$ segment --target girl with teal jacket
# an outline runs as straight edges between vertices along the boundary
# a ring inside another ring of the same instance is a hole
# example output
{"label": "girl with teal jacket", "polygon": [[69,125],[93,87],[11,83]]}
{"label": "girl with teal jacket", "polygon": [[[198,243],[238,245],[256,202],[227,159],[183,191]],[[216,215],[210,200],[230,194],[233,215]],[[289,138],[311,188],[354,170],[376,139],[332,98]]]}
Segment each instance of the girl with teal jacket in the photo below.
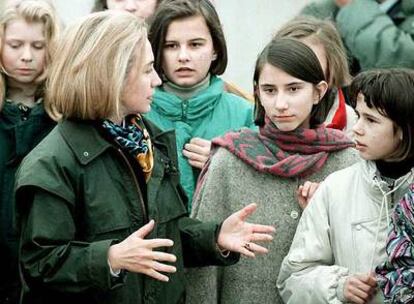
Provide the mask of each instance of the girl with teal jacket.
{"label": "girl with teal jacket", "polygon": [[149,32],[149,38],[155,53],[155,68],[164,80],[161,87],[156,89],[153,99],[152,109],[146,116],[162,129],[167,130],[175,129],[181,183],[191,203],[195,186],[200,170],[207,160],[210,151],[211,139],[232,130],[254,126],[252,105],[247,100],[226,91],[224,81],[216,76],[224,73],[227,63],[227,52],[225,39],[217,13],[209,0],[193,1],[183,0],[162,3],[153,17]]}

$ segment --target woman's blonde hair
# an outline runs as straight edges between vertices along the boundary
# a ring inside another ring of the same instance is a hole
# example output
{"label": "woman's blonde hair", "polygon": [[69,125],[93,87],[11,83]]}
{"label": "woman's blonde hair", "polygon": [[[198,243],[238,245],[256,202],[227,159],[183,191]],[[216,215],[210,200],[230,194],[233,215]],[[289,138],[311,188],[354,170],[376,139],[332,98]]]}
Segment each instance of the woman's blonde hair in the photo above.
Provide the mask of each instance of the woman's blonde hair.
{"label": "woman's blonde hair", "polygon": [[[14,20],[21,19],[25,20],[28,23],[42,23],[45,38],[46,46],[45,64],[44,71],[39,75],[35,81],[39,84],[38,94],[42,93],[43,85],[48,73],[48,67],[51,62],[58,38],[60,29],[60,25],[58,19],[55,9],[46,1],[34,0],[24,0],[13,6],[8,6],[0,16],[0,54],[2,53],[5,33],[8,23]],[[6,81],[7,73],[0,59],[0,108],[1,110],[6,93]]]}
{"label": "woman's blonde hair", "polygon": [[72,118],[72,119],[91,120],[108,118],[120,114],[120,101],[124,84],[130,69],[140,58],[135,58],[134,53],[137,48],[143,52],[147,35],[145,25],[140,19],[129,13],[116,11],[106,11],[91,14],[66,29],[58,46],[55,59],[51,66],[50,74],[47,84],[45,107],[50,116],[56,120]]}
{"label": "woman's blonde hair", "polygon": [[298,17],[285,24],[282,28],[278,30],[274,36],[276,38],[287,37],[301,40],[307,38],[309,38],[313,43],[322,45],[325,50],[327,62],[327,73],[326,77],[330,86],[340,88],[349,84],[351,79],[346,51],[341,38],[333,23],[329,21],[317,19],[309,16]]}

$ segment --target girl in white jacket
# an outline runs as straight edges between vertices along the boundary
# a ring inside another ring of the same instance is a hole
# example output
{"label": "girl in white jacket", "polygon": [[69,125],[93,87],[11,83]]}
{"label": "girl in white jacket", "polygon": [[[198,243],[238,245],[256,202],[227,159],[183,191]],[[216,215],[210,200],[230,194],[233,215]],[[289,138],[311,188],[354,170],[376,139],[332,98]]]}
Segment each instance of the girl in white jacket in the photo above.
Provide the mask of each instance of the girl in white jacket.
{"label": "girl in white jacket", "polygon": [[402,69],[368,71],[357,76],[351,84],[351,101],[359,118],[353,129],[356,147],[363,161],[330,175],[320,186],[302,216],[289,252],[282,264],[277,284],[283,300],[287,303],[385,303],[382,293],[377,290],[377,280],[373,269],[387,258],[385,250],[390,210],[408,189],[409,184],[414,181],[413,133],[414,99],[414,72]]}

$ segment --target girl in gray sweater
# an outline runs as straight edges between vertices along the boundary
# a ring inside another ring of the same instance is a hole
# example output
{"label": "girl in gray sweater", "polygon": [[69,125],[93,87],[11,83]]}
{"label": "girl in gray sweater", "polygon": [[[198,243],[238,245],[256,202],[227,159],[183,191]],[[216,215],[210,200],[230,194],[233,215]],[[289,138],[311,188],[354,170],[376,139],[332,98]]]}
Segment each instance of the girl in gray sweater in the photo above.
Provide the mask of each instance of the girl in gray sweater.
{"label": "girl in gray sweater", "polygon": [[[232,132],[214,140],[212,154],[200,177],[194,199],[192,216],[201,220],[220,220],[247,203],[254,202],[261,206],[254,216],[255,220],[276,226],[276,237],[270,246],[268,255],[258,257],[252,261],[241,260],[237,265],[226,268],[211,267],[206,269],[196,269],[188,273],[188,290],[187,303],[283,303],[277,292],[276,283],[280,265],[290,246],[301,212],[296,199],[296,189],[306,180],[321,181],[329,174],[353,163],[359,158],[352,148],[353,144],[342,131],[331,129],[321,125],[328,88],[324,74],[318,59],[309,47],[299,41],[288,38],[274,38],[259,55],[254,74],[255,100],[255,121],[259,128],[258,132],[244,129],[238,132]],[[257,245],[251,243],[253,239],[246,239],[244,247],[246,256],[254,256],[253,251]]]}

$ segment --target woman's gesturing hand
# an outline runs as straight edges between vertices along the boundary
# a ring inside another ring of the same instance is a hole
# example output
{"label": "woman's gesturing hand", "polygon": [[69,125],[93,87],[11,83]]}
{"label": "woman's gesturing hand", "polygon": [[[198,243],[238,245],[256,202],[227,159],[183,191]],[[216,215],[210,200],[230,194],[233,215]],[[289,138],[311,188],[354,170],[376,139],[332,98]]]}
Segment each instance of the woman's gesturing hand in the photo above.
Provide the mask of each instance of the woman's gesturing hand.
{"label": "woman's gesturing hand", "polygon": [[171,254],[152,250],[159,247],[169,247],[173,246],[173,241],[169,239],[144,239],[152,230],[154,227],[154,220],[151,220],[150,222],[129,236],[123,241],[117,244],[113,245],[109,248],[108,257],[109,262],[113,270],[124,269],[133,272],[145,274],[158,280],[167,282],[170,278],[160,272],[168,273],[172,273],[176,272],[176,267],[160,262],[170,262],[172,263],[176,261],[176,256]]}
{"label": "woman's gesturing hand", "polygon": [[268,253],[267,249],[255,243],[256,242],[267,241],[271,241],[273,238],[271,234],[275,232],[275,228],[272,226],[247,223],[246,220],[257,208],[257,204],[249,204],[249,205],[234,213],[224,220],[220,230],[217,242],[220,249],[222,249],[240,253],[249,257],[255,257],[255,253]]}

